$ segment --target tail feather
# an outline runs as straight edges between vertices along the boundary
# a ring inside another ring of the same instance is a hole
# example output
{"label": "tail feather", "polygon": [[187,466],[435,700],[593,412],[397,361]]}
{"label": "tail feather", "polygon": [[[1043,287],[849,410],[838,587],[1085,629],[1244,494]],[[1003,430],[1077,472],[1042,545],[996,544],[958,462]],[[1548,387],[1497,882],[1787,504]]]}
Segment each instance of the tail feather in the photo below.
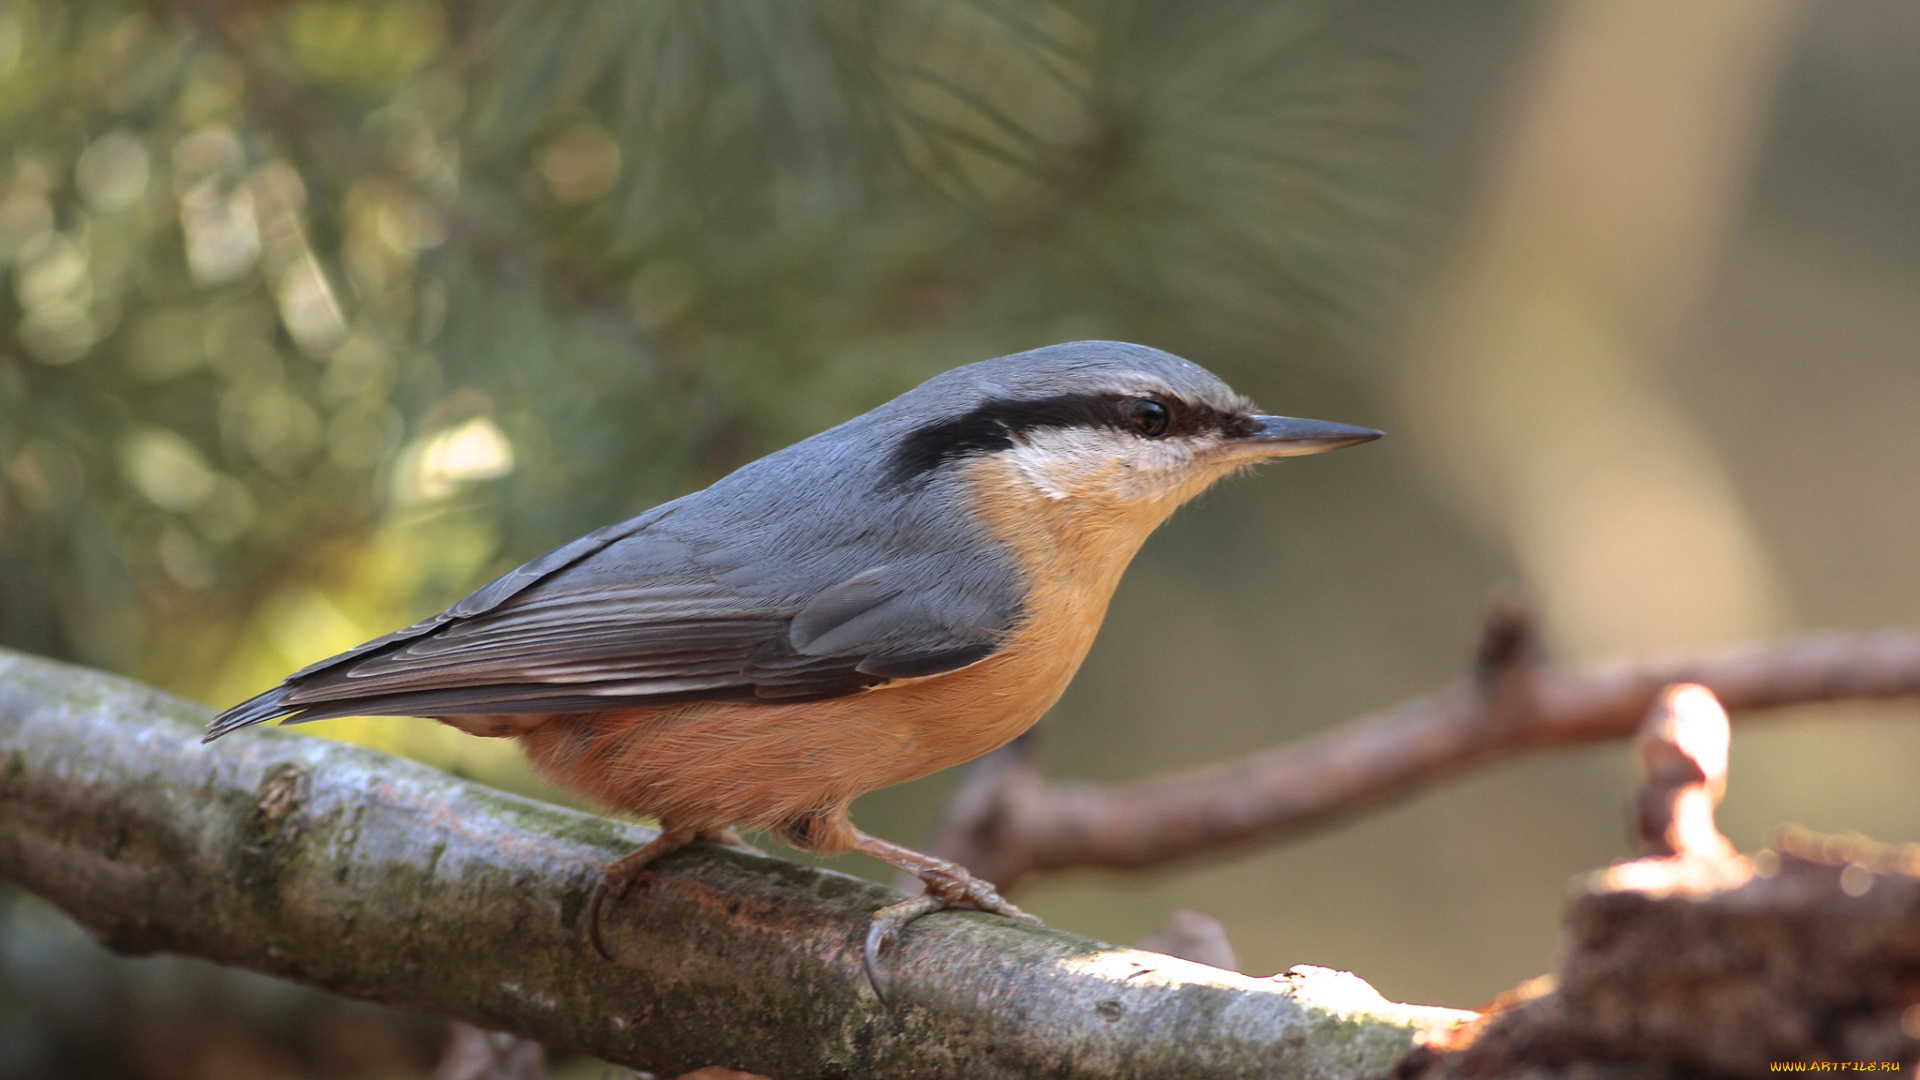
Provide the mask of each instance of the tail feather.
{"label": "tail feather", "polygon": [[[554,687],[538,684],[462,687],[367,696],[344,696],[331,700],[287,700],[299,692],[313,689],[289,681],[232,707],[214,717],[201,741],[205,744],[244,727],[276,719],[288,725],[348,716],[409,716],[435,718],[487,715],[509,728],[522,729],[533,726],[546,715],[563,710],[604,710],[625,705],[658,704],[672,697],[594,694],[589,687],[570,695],[560,695]],[[525,717],[517,723],[507,717]]]}
{"label": "tail feather", "polygon": [[224,711],[213,719],[201,741],[207,743],[240,728],[256,724],[296,711],[297,706],[285,705],[284,700],[291,688],[283,684]]}

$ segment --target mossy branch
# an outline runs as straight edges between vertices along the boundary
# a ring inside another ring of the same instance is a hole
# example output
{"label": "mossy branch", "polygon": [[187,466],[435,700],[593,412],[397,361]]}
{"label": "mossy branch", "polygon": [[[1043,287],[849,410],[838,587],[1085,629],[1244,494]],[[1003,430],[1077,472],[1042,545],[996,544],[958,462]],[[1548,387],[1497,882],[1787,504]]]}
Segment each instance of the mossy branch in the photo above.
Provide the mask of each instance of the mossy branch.
{"label": "mossy branch", "polygon": [[116,677],[0,651],[0,876],[49,899],[119,952],[178,952],[285,977],[360,998],[426,1011],[669,1076],[713,1064],[779,1077],[942,1076],[1356,1077],[1383,1073],[1421,1027],[1458,1023],[1468,1014],[1388,1003],[1355,977],[1310,968],[1265,980],[974,913],[941,913],[918,922],[900,944],[886,1007],[875,999],[859,963],[868,914],[901,894],[861,880],[731,849],[696,846],[670,857],[610,912],[605,931],[619,963],[594,956],[580,921],[599,869],[649,838],[649,831],[499,792],[361,748],[266,729],[204,747],[197,740],[208,711]]}

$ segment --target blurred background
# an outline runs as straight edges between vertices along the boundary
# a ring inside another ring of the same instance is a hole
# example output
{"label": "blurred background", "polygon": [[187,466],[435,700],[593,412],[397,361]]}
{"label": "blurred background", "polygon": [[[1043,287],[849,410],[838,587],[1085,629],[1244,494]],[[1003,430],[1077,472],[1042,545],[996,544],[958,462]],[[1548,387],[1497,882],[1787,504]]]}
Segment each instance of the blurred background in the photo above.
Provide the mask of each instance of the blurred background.
{"label": "blurred background", "polygon": [[[1385,427],[1388,441],[1236,479],[1175,519],[1143,551],[1084,670],[1039,731],[1046,769],[1057,777],[1128,778],[1243,754],[1432,689],[1463,674],[1487,597],[1513,582],[1537,605],[1554,658],[1570,661],[1826,627],[1913,626],[1920,611],[1920,8],[1907,0],[1239,0],[776,4],[598,0],[7,0],[0,27],[0,645],[110,669],[219,706],[272,684],[287,671],[437,610],[495,574],[578,534],[686,492],[961,363],[1080,337],[1142,341],[1198,360],[1274,411]],[[1036,880],[1018,898],[1051,924],[1124,943],[1191,906],[1221,918],[1248,973],[1311,963],[1356,970],[1390,998],[1468,1007],[1550,966],[1569,876],[1629,854],[1623,746],[1516,760],[1305,841],[1128,876],[1086,872]],[[0,1077],[420,1076],[432,1064],[437,1026],[182,960],[116,960],[31,897],[0,892]],[[1780,820],[1920,840],[1920,710],[1886,707],[1808,711],[1737,730],[1724,829],[1750,849]],[[548,798],[513,748],[422,721],[343,719],[304,727]],[[865,829],[924,842],[953,776],[873,794],[854,813]]]}

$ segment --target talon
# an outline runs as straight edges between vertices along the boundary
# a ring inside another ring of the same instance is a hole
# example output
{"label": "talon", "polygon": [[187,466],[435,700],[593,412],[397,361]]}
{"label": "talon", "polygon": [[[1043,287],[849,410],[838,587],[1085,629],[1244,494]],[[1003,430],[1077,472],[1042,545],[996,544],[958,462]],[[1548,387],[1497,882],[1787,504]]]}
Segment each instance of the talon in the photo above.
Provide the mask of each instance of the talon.
{"label": "talon", "polygon": [[1045,925],[1037,917],[1025,912],[1004,898],[988,883],[979,879],[969,877],[965,883],[963,905],[988,913],[1036,925]]}
{"label": "talon", "polygon": [[998,895],[997,891],[977,879],[968,879],[965,883],[946,881],[929,884],[929,893],[885,907],[874,913],[863,951],[863,966],[871,987],[883,1005],[889,1004],[880,975],[880,959],[897,945],[901,934],[909,924],[928,914],[951,908],[973,909],[1035,925],[1043,925],[1038,918],[1025,912]]}
{"label": "talon", "polygon": [[924,883],[927,891],[923,895],[877,910],[866,940],[863,958],[867,977],[882,1005],[887,999],[878,971],[881,955],[891,949],[909,923],[929,913],[951,907],[969,908],[1040,926],[1040,921],[1002,898],[991,883],[974,877],[963,867],[949,861],[922,854],[853,829],[854,849],[912,873]]}
{"label": "talon", "polygon": [[1006,918],[1034,925],[1045,925],[1041,919],[1025,911],[1000,897],[996,894],[991,894],[990,901],[980,904],[980,910]]}
{"label": "talon", "polygon": [[652,841],[608,866],[596,883],[587,908],[587,935],[595,951],[608,962],[618,962],[605,945],[600,933],[600,912],[606,898],[610,895],[616,899],[626,894],[641,871],[662,856],[680,848],[695,837],[691,832],[664,831]]}
{"label": "talon", "polygon": [[587,928],[589,940],[596,952],[605,960],[613,962],[614,958],[603,942],[599,928],[599,914],[607,889],[604,875],[595,885],[587,910]]}
{"label": "talon", "polygon": [[596,883],[590,899],[587,911],[587,929],[590,942],[602,958],[610,962],[617,962],[604,942],[600,932],[600,912],[604,901],[609,897],[617,899],[625,895],[632,881],[631,876],[623,876],[616,879],[617,864],[603,874]]}
{"label": "talon", "polygon": [[889,1003],[880,977],[879,968],[882,955],[892,950],[906,926],[921,917],[949,906],[948,902],[937,896],[927,894],[884,907],[873,914],[863,951],[863,966],[870,985],[883,1006]]}
{"label": "talon", "polygon": [[1017,921],[1036,926],[1045,926],[1043,920],[1008,903],[1005,910],[993,910],[991,913]]}

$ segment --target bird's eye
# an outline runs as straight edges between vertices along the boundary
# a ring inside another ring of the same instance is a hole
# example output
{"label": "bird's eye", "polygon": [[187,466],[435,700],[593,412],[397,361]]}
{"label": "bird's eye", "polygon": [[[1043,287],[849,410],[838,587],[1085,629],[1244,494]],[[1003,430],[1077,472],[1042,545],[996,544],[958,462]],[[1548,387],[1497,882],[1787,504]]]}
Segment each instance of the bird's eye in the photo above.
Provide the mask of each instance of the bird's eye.
{"label": "bird's eye", "polygon": [[1170,425],[1170,414],[1168,408],[1159,401],[1146,398],[1136,398],[1128,401],[1124,407],[1125,417],[1130,427],[1138,433],[1149,438],[1157,438],[1166,434]]}

